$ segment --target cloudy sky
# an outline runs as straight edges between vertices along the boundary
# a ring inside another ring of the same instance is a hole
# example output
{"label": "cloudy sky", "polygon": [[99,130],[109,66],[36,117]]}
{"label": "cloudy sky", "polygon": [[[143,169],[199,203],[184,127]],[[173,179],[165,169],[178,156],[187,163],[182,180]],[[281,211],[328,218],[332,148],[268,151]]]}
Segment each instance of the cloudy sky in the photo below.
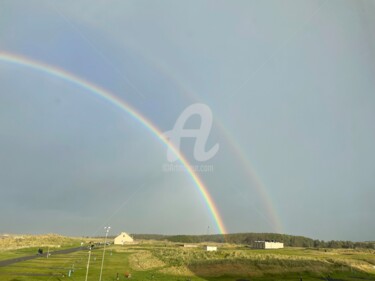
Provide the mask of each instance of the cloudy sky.
{"label": "cloudy sky", "polygon": [[[198,173],[215,203],[228,232],[277,232],[307,236],[318,239],[375,240],[375,154],[375,1],[172,1],[38,1],[0,0],[0,51],[3,56],[20,56],[58,68],[105,89],[134,108],[163,132],[172,130],[181,113],[192,104],[205,104],[212,113],[213,123],[204,147],[207,152],[217,143],[220,149],[211,159],[199,162],[193,153],[200,138],[181,138],[181,151],[192,165],[214,169]],[[162,169],[168,163],[166,146],[138,120],[82,87],[42,71],[7,61],[0,58],[0,233],[37,233],[54,232],[69,235],[102,235],[104,225],[111,225],[114,232],[181,234],[202,234],[219,232],[210,209],[188,173]],[[208,115],[195,114],[188,118],[184,128],[199,129]]]}

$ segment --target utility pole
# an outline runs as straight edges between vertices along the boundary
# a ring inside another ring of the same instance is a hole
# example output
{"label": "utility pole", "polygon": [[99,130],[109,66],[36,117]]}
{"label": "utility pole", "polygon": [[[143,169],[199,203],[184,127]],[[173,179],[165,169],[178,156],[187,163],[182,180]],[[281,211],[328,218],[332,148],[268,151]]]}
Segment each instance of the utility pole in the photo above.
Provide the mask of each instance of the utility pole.
{"label": "utility pole", "polygon": [[89,266],[90,262],[91,252],[91,244],[89,247],[89,254],[88,258],[87,267],[85,281],[89,280],[88,279]]}
{"label": "utility pole", "polygon": [[104,228],[106,232],[104,245],[103,252],[101,267],[99,281],[103,280],[102,279],[102,274],[104,262],[105,252],[107,240],[108,234],[111,227],[107,226],[109,227],[104,227]]}

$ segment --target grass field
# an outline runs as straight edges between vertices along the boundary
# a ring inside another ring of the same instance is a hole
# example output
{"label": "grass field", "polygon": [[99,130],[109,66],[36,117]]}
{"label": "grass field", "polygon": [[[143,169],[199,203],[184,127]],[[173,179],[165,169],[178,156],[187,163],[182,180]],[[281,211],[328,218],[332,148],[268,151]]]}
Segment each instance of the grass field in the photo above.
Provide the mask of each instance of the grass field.
{"label": "grass field", "polygon": [[89,239],[66,237],[54,234],[48,234],[44,235],[11,235],[4,237],[0,238],[0,261],[2,260],[16,258],[18,257],[31,255],[35,254],[39,248],[43,248],[44,250],[48,250],[48,249],[52,252],[56,250],[60,250],[68,248],[72,248],[80,246],[81,242],[88,242]]}
{"label": "grass field", "polygon": [[[165,281],[178,280],[182,281],[189,280],[227,281],[240,280],[300,280],[300,277],[304,280],[375,280],[375,250],[319,249],[289,248],[277,250],[254,250],[241,246],[225,244],[220,244],[217,252],[205,252],[202,247],[192,248],[184,248],[176,244],[168,242],[155,242],[145,241],[137,244],[122,246],[107,246],[102,280],[115,280],[118,272],[121,280],[154,280]],[[0,267],[0,280],[5,281],[38,280],[85,280],[88,250],[62,255],[51,255],[48,259],[44,257],[14,264],[4,267]],[[103,249],[99,248],[92,251],[88,280],[99,280],[99,274]],[[6,250],[2,249],[0,259],[27,254],[30,249],[18,249]],[[74,273],[68,278],[68,271],[74,269]],[[131,279],[125,278],[125,273],[131,273]],[[70,246],[70,242],[60,247]]]}

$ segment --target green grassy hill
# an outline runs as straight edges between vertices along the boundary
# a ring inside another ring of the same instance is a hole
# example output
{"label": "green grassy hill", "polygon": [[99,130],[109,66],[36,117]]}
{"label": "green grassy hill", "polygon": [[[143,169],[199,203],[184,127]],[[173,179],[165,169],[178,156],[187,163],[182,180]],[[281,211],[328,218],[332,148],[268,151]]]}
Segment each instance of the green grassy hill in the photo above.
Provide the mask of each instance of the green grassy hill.
{"label": "green grassy hill", "polygon": [[[218,252],[207,252],[202,248],[205,243],[196,244],[197,248],[183,248],[181,244],[167,241],[143,240],[136,244],[121,246],[112,245],[107,248],[104,262],[103,281],[115,280],[118,272],[120,280],[130,280],[124,276],[131,273],[131,280],[190,281],[224,281],[249,280],[253,281],[278,280],[328,280],[332,281],[367,280],[375,280],[375,251],[368,249],[327,249],[287,248],[276,250],[254,250],[247,247],[229,243],[218,243]],[[85,280],[86,269],[88,257],[88,249],[81,251],[64,255],[53,255],[48,258],[43,257],[3,267],[0,267],[0,280],[4,281],[63,280]],[[98,281],[103,250],[101,247],[92,251],[88,280]],[[72,276],[68,278],[68,273],[73,271]]]}

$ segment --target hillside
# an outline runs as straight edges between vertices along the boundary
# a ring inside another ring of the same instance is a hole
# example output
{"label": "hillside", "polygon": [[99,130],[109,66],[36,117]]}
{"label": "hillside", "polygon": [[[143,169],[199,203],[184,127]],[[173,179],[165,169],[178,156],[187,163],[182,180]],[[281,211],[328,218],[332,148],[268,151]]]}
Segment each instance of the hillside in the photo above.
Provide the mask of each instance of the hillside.
{"label": "hillside", "polygon": [[[233,281],[237,280],[256,281],[288,281],[297,280],[310,281],[329,280],[333,281],[375,280],[375,251],[366,249],[322,249],[290,248],[274,250],[255,250],[248,247],[225,243],[217,243],[218,250],[214,252],[205,251],[202,243],[193,248],[181,247],[181,243],[175,243],[166,241],[144,240],[136,244],[123,245],[109,245],[106,249],[103,272],[103,280],[127,280],[131,275],[131,280],[138,281],[152,280],[157,281],[176,281],[180,280],[203,281]],[[91,252],[90,268],[87,272],[87,263],[90,255],[87,249],[62,255],[52,254],[49,258],[39,257],[34,259],[0,267],[0,281],[14,281],[85,280],[86,273],[88,273],[88,280],[98,280],[102,264],[103,248],[95,247]],[[24,254],[23,250],[14,250],[14,255]],[[4,255],[10,251],[4,251]],[[118,273],[119,279],[115,279]],[[73,275],[68,278],[69,274]]]}
{"label": "hillside", "polygon": [[224,243],[228,243],[246,245],[251,245],[254,241],[261,240],[265,240],[283,242],[286,247],[297,247],[320,248],[362,248],[375,249],[375,242],[363,242],[341,241],[328,241],[316,240],[307,237],[273,233],[236,233],[234,234],[229,234],[223,235],[219,234],[213,235],[169,235],[147,234],[132,234],[135,239],[166,241],[184,243],[200,243],[205,242]]}

